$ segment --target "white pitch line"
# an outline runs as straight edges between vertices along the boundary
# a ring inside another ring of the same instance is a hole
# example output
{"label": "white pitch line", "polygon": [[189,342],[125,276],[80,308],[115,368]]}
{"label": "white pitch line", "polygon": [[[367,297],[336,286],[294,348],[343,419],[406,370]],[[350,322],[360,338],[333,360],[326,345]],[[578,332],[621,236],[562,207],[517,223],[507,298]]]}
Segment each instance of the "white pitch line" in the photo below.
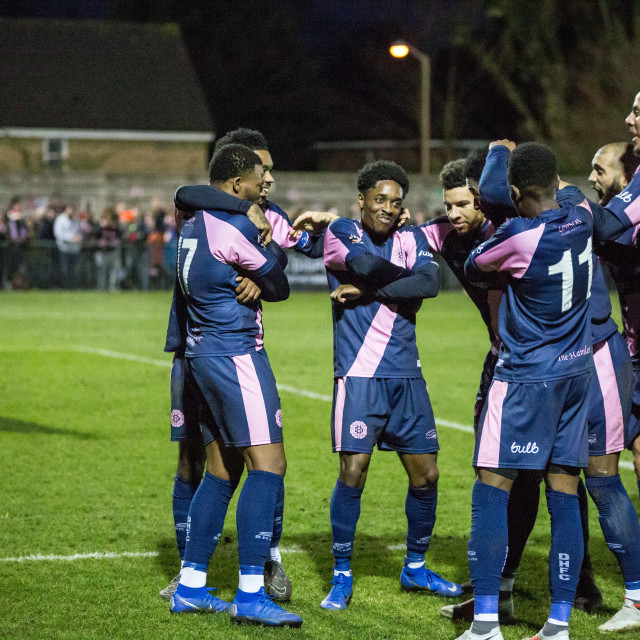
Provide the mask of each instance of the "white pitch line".
{"label": "white pitch line", "polygon": [[18,563],[36,561],[73,561],[87,559],[114,559],[126,557],[156,557],[160,555],[159,552],[95,552],[91,553],[67,555],[46,555],[40,554],[16,557],[8,557],[0,558],[0,562],[5,562]]}

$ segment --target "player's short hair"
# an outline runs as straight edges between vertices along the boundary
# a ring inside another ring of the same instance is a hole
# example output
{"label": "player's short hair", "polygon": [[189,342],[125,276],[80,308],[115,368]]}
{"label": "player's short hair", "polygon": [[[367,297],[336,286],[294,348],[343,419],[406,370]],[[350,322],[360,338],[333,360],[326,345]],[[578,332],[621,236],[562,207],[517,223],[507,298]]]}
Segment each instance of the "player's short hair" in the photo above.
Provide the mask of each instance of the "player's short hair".
{"label": "player's short hair", "polygon": [[245,174],[254,170],[255,165],[262,165],[260,158],[254,151],[244,145],[238,144],[229,144],[220,148],[213,156],[209,165],[209,182],[224,182],[229,179]]}
{"label": "player's short hair", "polygon": [[558,172],[556,155],[552,149],[543,144],[535,142],[529,142],[517,146],[510,154],[508,169],[508,178],[509,184],[515,186],[521,191],[534,187],[545,189],[549,188],[557,179]]}
{"label": "player's short hair", "polygon": [[404,169],[393,161],[383,160],[379,160],[366,165],[358,172],[357,181],[357,187],[359,192],[363,194],[369,189],[375,187],[376,183],[380,181],[387,180],[395,181],[401,186],[404,198],[409,190],[409,179]]}
{"label": "player's short hair", "polygon": [[632,143],[628,143],[624,151],[620,157],[620,161],[622,165],[625,178],[627,182],[631,181],[636,170],[640,164],[640,157],[636,156],[634,152],[634,146]]}
{"label": "player's short hair", "polygon": [[229,144],[241,144],[253,150],[268,150],[267,140],[262,133],[256,130],[241,127],[226,133],[225,135],[217,140],[214,146],[214,154],[222,147]]}
{"label": "player's short hair", "polygon": [[470,179],[479,183],[489,150],[488,145],[484,148],[471,150],[466,157],[464,167],[464,173],[465,179]]}
{"label": "player's short hair", "polygon": [[465,173],[464,175],[465,159],[456,159],[445,164],[439,175],[439,180],[444,191],[452,189],[466,186]]}

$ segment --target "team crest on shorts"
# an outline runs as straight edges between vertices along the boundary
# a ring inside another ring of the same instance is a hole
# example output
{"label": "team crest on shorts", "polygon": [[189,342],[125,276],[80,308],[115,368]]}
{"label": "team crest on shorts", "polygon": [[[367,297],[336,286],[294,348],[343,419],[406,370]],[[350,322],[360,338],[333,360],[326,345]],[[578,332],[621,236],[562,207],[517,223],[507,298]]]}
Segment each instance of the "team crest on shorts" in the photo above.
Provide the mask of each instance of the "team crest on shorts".
{"label": "team crest on shorts", "polygon": [[364,422],[360,421],[353,421],[350,426],[350,433],[354,438],[359,439],[363,439],[367,434],[367,426]]}
{"label": "team crest on shorts", "polygon": [[276,423],[278,427],[282,428],[283,422],[281,408],[276,411],[275,417]]}
{"label": "team crest on shorts", "polygon": [[171,413],[171,426],[174,428],[178,428],[184,425],[184,415],[182,411],[175,409]]}
{"label": "team crest on shorts", "polygon": [[425,433],[426,439],[434,439],[438,436],[437,435],[436,429],[432,429],[428,431]]}

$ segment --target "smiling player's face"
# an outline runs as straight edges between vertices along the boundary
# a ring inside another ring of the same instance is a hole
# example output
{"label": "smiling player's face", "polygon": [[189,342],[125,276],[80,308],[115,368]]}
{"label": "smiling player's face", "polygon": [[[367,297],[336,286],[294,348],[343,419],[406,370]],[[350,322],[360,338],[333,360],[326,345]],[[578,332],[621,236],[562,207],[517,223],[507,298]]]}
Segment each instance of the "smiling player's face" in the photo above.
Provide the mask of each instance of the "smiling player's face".
{"label": "smiling player's face", "polygon": [[378,236],[387,235],[394,227],[401,212],[403,195],[402,187],[396,182],[391,180],[381,180],[363,194],[358,194],[358,202],[362,211],[362,223],[366,230]]}
{"label": "smiling player's face", "polygon": [[260,199],[263,190],[264,174],[264,170],[262,165],[254,165],[254,171],[243,174],[240,178],[238,197],[257,204]]}
{"label": "smiling player's face", "polygon": [[632,136],[632,142],[634,146],[634,154],[640,157],[640,93],[638,93],[635,98],[631,112],[629,114],[625,120],[626,124],[629,126],[629,130]]}

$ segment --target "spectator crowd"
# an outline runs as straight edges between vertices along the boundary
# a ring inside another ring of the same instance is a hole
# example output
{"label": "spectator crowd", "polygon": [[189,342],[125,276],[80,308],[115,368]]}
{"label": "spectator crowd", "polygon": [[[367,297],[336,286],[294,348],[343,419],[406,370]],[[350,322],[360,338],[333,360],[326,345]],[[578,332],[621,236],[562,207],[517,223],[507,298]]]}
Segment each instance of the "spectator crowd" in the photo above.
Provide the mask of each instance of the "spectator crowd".
{"label": "spectator crowd", "polygon": [[177,247],[177,233],[174,217],[159,201],[153,201],[145,210],[122,203],[107,207],[97,216],[88,205],[67,204],[56,198],[27,198],[14,197],[0,216],[0,286],[4,289],[51,288],[76,289],[96,288],[101,290],[134,289],[146,290],[172,287]]}

